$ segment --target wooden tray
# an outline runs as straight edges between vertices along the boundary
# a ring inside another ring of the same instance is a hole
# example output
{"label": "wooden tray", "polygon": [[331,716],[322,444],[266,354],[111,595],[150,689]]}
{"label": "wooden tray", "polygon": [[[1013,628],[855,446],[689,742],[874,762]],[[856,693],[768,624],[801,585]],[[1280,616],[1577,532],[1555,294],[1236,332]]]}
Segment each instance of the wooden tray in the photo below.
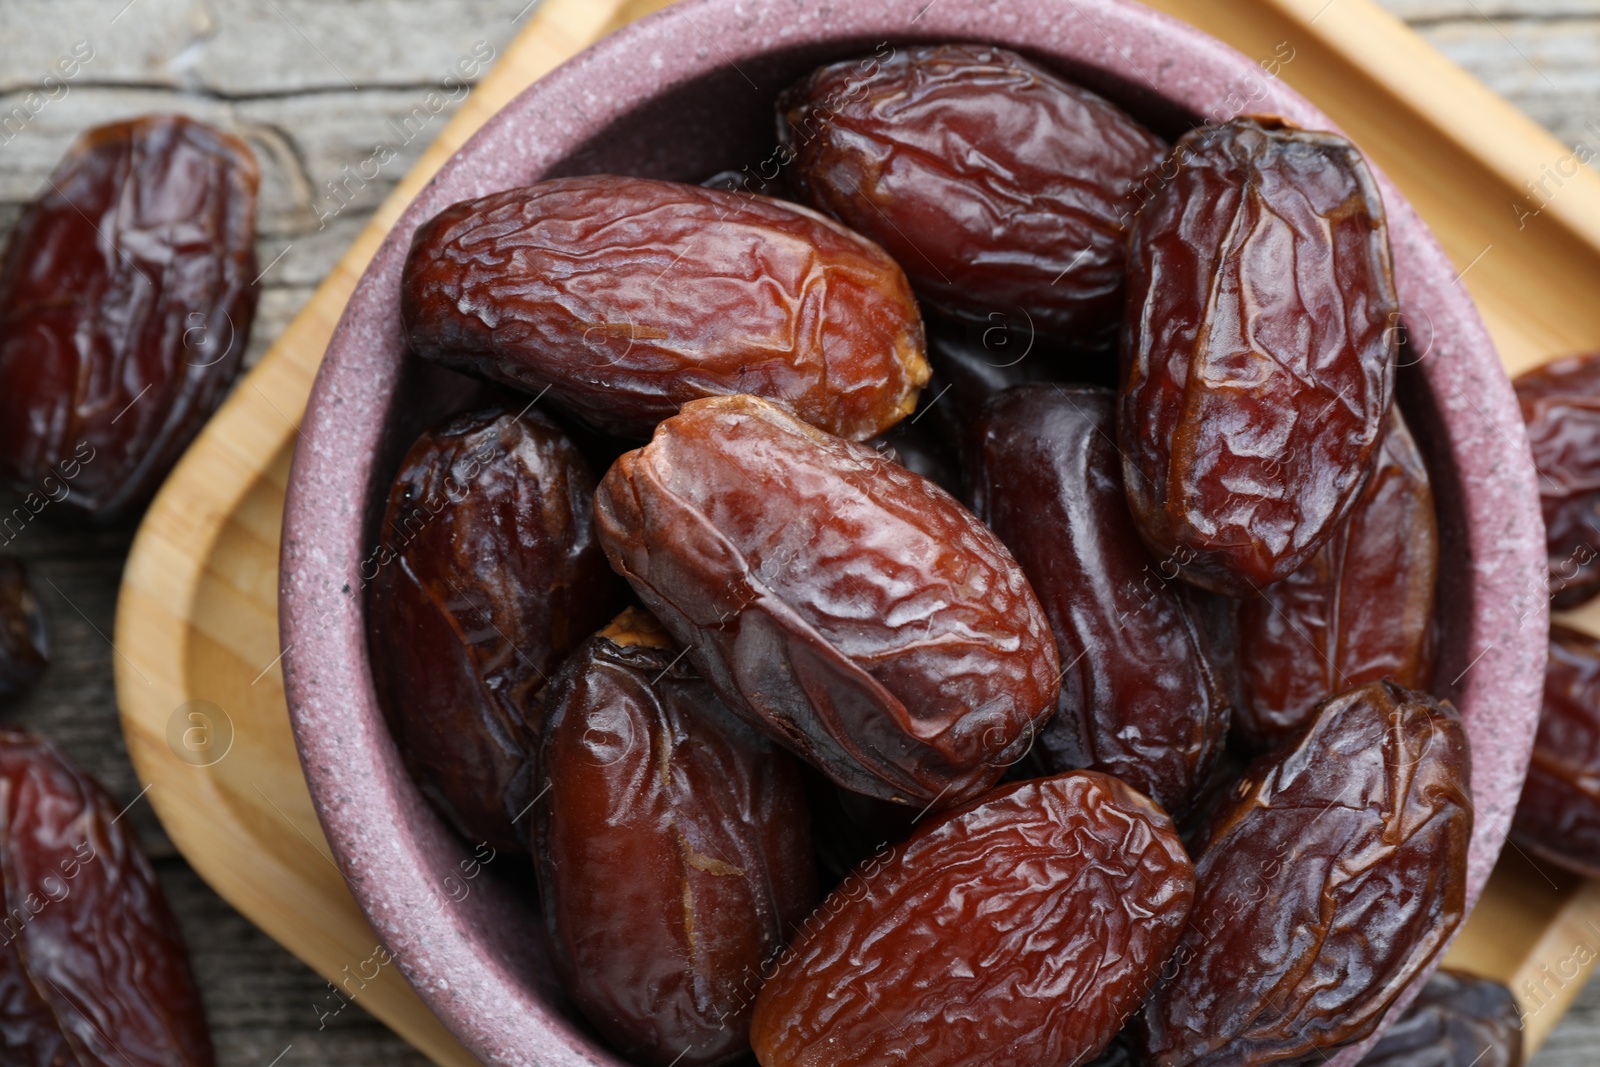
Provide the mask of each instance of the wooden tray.
{"label": "wooden tray", "polygon": [[[278,546],[286,478],[299,422],[319,361],[356,280],[398,215],[430,175],[482,122],[524,86],[610,30],[663,5],[661,0],[544,0],[515,42],[369,224],[302,311],[201,434],[149,510],[126,565],[115,628],[117,695],[130,755],[173,842],[220,895],[333,983],[345,982],[378,945],[328,852],[303,780],[284,704],[276,620]],[[1600,302],[1593,299],[1594,279],[1600,278],[1600,178],[1584,167],[1534,199],[1524,185],[1571,158],[1567,149],[1367,0],[1156,0],[1155,6],[1187,20],[1248,54],[1281,64],[1278,74],[1339,121],[1403,190],[1452,254],[1512,373],[1569,351],[1600,347]],[[1576,994],[1600,949],[1600,887],[1538,868],[1509,849],[1450,958],[1454,964],[1508,981],[1524,1004],[1529,1047],[1537,1048]],[[385,968],[359,988],[354,999],[442,1065],[474,1062],[424,1007],[394,968]],[[1600,635],[1600,605],[1571,620]]]}

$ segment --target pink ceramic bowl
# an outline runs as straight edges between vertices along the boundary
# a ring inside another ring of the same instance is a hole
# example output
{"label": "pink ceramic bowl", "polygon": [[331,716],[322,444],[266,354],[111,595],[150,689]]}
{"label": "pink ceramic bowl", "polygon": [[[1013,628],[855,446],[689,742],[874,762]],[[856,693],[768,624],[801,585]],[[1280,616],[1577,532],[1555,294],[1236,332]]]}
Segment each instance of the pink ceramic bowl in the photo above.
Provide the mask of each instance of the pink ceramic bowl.
{"label": "pink ceramic bowl", "polygon": [[[385,490],[402,452],[422,426],[461,404],[473,386],[405,355],[398,304],[401,267],[415,227],[450,203],[555,176],[610,172],[689,180],[768,161],[774,148],[773,99],[780,90],[820,63],[868,54],[881,42],[982,41],[1013,48],[1110,97],[1170,137],[1200,120],[1227,118],[1242,106],[1327,130],[1331,121],[1251,59],[1170,18],[1115,0],[1053,0],[1028,4],[961,0],[900,0],[855,5],[812,0],[689,0],[608,38],[528,89],[485,126],[417,197],[372,262],[348,306],[318,375],[292,470],[281,561],[281,632],[289,703],[302,761],[326,834],[352,891],[403,972],[446,1025],[487,1064],[618,1064],[561,1006],[526,887],[493,873],[463,880],[473,856],[435,816],[404,773],[375,700],[364,635],[364,598]],[[1543,530],[1521,420],[1491,342],[1439,246],[1393,186],[1380,178],[1389,213],[1399,287],[1410,333],[1400,392],[1434,469],[1443,537],[1440,690],[1462,710],[1472,742],[1477,820],[1470,856],[1469,900],[1475,900],[1500,849],[1521,784],[1538,713],[1546,648]],[[1332,1061],[1353,1064],[1354,1049]]]}

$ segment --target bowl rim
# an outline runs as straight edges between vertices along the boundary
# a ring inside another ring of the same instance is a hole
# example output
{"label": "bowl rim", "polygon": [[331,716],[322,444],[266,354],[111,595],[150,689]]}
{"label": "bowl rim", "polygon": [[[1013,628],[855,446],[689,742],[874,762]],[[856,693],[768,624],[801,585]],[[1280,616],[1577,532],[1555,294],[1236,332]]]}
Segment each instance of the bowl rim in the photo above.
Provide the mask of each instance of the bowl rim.
{"label": "bowl rim", "polygon": [[[467,141],[408,206],[369,263],[344,312],[314,382],[291,470],[285,507],[280,570],[280,640],[291,725],[318,817],[351,891],[401,971],[450,1030],[486,1064],[622,1065],[547,1001],[558,992],[553,978],[531,978],[543,952],[537,943],[506,934],[515,927],[515,895],[490,884],[457,902],[440,893],[455,864],[473,860],[406,779],[377,705],[366,652],[363,576],[373,547],[361,541],[376,455],[396,393],[402,339],[398,323],[398,276],[415,226],[450,203],[534,180],[650,96],[780,48],[834,43],[847,58],[863,39],[979,41],[1090,70],[1213,119],[1266,110],[1309,128],[1337,130],[1327,116],[1248,57],[1179,20],[1125,0],[1057,0],[1025,7],[984,0],[899,0],[848,6],[814,0],[748,5],[738,0],[683,0],[596,43],[519,94]],[[1468,714],[1477,819],[1469,852],[1468,909],[1476,902],[1505,838],[1525,770],[1541,703],[1547,624],[1544,536],[1532,464],[1506,460],[1505,449],[1528,451],[1512,389],[1475,308],[1439,244],[1393,185],[1374,167],[1388,213],[1402,305],[1461,486],[1472,606],[1462,655],[1481,648],[1446,690]],[[1374,1037],[1331,1060],[1335,1067],[1351,1067]],[[1391,1020],[1420,987],[1418,981],[1391,1010]]]}

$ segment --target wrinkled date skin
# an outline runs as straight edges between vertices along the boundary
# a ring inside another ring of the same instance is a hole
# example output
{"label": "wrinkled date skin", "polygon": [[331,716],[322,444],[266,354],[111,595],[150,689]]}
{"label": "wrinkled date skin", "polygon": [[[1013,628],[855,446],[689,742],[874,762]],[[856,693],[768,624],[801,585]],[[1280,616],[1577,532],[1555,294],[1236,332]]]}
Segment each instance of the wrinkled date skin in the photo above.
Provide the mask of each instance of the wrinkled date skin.
{"label": "wrinkled date skin", "polygon": [[1060,670],[1048,621],[1021,569],[997,537],[947,493],[868,448],[827,435],[758,397],[738,396],[694,402],[659,427],[651,444],[619,459],[602,481],[596,500],[601,540],[608,557],[733,709],[801,755],[845,788],[916,806],[958,803],[982,793],[1026,749],[1029,731],[1055,708]]}
{"label": "wrinkled date skin", "polygon": [[1123,299],[1126,232],[1139,205],[1138,190],[1166,154],[1166,144],[1113,104],[1008,51],[971,43],[902,48],[885,58],[823,66],[779,98],[779,135],[794,164],[791,179],[801,197],[884,246],[906,270],[920,296],[949,316],[987,322],[991,313],[1024,314],[1038,332],[1090,346],[1113,330]]}
{"label": "wrinkled date skin", "polygon": [[593,477],[572,444],[542,415],[491,410],[452,417],[421,436],[405,456],[391,489],[371,587],[368,624],[375,679],[392,733],[417,784],[465,838],[514,852],[526,852],[527,831],[512,824],[535,796],[531,764],[537,747],[541,692],[568,652],[607,621],[622,601],[622,591],[599,548],[592,511]]}
{"label": "wrinkled date skin", "polygon": [[1516,841],[1531,852],[1587,877],[1600,878],[1600,639],[1559,624],[1551,626],[1543,706],[1531,760],[1511,831]]}
{"label": "wrinkled date skin", "polygon": [[1043,728],[1033,750],[1050,772],[1087,767],[1115,775],[1174,814],[1183,811],[1195,796],[1222,751],[1232,711],[1230,694],[1202,651],[1198,630],[1176,590],[1178,562],[1154,559],[1138,537],[1127,508],[1115,438],[1115,394],[1092,386],[1033,385],[1011,388],[989,404],[973,428],[969,466],[974,508],[1015,554],[1051,620],[1064,672],[1057,713]]}
{"label": "wrinkled date skin", "polygon": [[1141,533],[1160,559],[1186,551],[1185,579],[1242,599],[1298,570],[1334,533],[1365,483],[1391,401],[1399,315],[1385,217],[1377,185],[1357,149],[1340,136],[1299,130],[1273,118],[1242,118],[1186,134],[1161,174],[1164,183],[1141,212],[1130,239],[1128,302],[1122,334],[1123,382],[1118,426],[1129,499]]}
{"label": "wrinkled date skin", "polygon": [[1600,593],[1600,437],[1600,352],[1558,360],[1520,375],[1513,383],[1529,436],[1532,459],[1538,471],[1542,508],[1547,531],[1551,604],[1557,609],[1571,609]]}
{"label": "wrinkled date skin", "polygon": [[209,1067],[215,1062],[201,1001],[178,928],[149,864],[138,849],[130,822],[119,822],[117,807],[98,785],[66,760],[54,744],[14,731],[0,731],[0,864],[3,868],[7,920],[0,955],[0,1033],[4,1036],[3,1063],[40,1067]]}
{"label": "wrinkled date skin", "polygon": [[1332,693],[1387,677],[1411,689],[1427,689],[1432,677],[1435,590],[1438,574],[1438,533],[1430,482],[1421,454],[1396,407],[1370,479],[1344,525],[1306,564],[1283,581],[1264,588],[1260,598],[1243,601],[1239,608],[1239,642],[1243,699],[1238,718],[1240,733],[1261,750],[1283,742],[1307,722],[1316,704]]}
{"label": "wrinkled date skin", "polygon": [[1362,1060],[1360,1067],[1523,1067],[1523,1047],[1520,1010],[1510,990],[1501,983],[1442,968],[1431,976],[1416,1000]]}
{"label": "wrinkled date skin", "polygon": [[0,557],[0,699],[8,699],[21,694],[35,683],[49,666],[50,646],[43,613],[22,561],[9,557]]}
{"label": "wrinkled date skin", "polygon": [[639,440],[688,400],[723,394],[756,393],[782,403],[810,423],[858,441],[877,435],[911,412],[928,374],[920,315],[903,272],[882,249],[811,210],[767,198],[664,181],[605,175],[553,180],[454,205],[418,228],[402,278],[402,314],[413,351],[425,358],[551,398],[601,430]]}
{"label": "wrinkled date skin", "polygon": [[757,1000],[751,1036],[761,1067],[861,1067],[889,1063],[924,1063],[941,1067],[1035,1067],[1086,1062],[1105,1048],[1151,986],[1183,928],[1194,892],[1193,869],[1164,812],[1116,779],[1096,772],[1074,772],[1008,786],[924,825],[889,854],[871,859],[841,885],[806,922],[793,946],[778,959]]}
{"label": "wrinkled date skin", "polygon": [[730,714],[651,617],[631,608],[573,655],[554,682],[540,763],[546,791],[535,807],[535,846],[547,925],[557,965],[574,1000],[608,1043],[637,1063],[653,1066],[723,1064],[747,1051],[750,1014],[765,966],[817,899],[802,770],[792,757]]}
{"label": "wrinkled date skin", "polygon": [[1197,892],[1188,927],[1132,1032],[1142,1061],[1160,1067],[1242,1067],[1271,1063],[1303,1063],[1371,1034],[1398,995],[1438,956],[1463,918],[1467,851],[1472,829],[1467,741],[1457,712],[1423,694],[1378,681],[1327,699],[1298,739],[1253,764],[1228,805],[1220,806],[1201,844],[1196,865]]}
{"label": "wrinkled date skin", "polygon": [[932,481],[953,496],[959,497],[962,492],[962,482],[958,462],[949,445],[935,433],[920,426],[908,422],[900,424],[881,437],[867,442],[888,459],[913,472]]}
{"label": "wrinkled date skin", "polygon": [[0,477],[40,503],[59,500],[106,519],[147,500],[222,399],[239,371],[256,305],[255,217],[259,171],[245,142],[190,118],[162,114],[99,127],[82,136],[49,179],[52,187],[22,213],[0,268]]}

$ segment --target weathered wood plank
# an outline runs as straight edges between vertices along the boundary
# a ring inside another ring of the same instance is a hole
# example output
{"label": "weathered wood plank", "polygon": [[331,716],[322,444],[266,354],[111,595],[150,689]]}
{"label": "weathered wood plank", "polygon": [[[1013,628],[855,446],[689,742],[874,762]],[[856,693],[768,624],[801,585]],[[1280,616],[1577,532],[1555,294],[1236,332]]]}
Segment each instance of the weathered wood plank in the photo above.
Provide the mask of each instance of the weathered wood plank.
{"label": "weathered wood plank", "polygon": [[216,896],[180,859],[158,863],[158,871],[188,942],[217,1047],[219,1064],[288,1067],[337,1064],[346,1067],[424,1067],[428,1062],[356,1005],[339,1008],[326,983]]}
{"label": "weathered wood plank", "polygon": [[11,89],[43,79],[58,57],[69,54],[78,41],[88,41],[96,55],[83,67],[83,78],[129,86],[163,87],[221,96],[286,95],[379,86],[429,86],[450,78],[476,79],[484,68],[472,49],[479,40],[500,48],[515,32],[528,0],[443,0],[431,4],[405,0],[272,0],[7,0],[0,8],[0,88]]}
{"label": "weathered wood plank", "polygon": [[[307,234],[325,230],[351,211],[361,216],[342,232],[350,236],[418,158],[470,92],[470,87],[346,90],[283,98],[223,101],[165,89],[128,89],[84,84],[44,107],[13,134],[4,126],[6,114],[21,106],[26,95],[13,92],[0,98],[0,202],[20,203],[36,195],[57,163],[80,133],[89,127],[150,112],[181,111],[235,132],[251,143],[262,169],[259,229],[264,235]],[[338,257],[332,253],[323,265],[323,271]]]}
{"label": "weathered wood plank", "polygon": [[1474,72],[1494,90],[1509,99],[1571,146],[1583,145],[1600,154],[1600,18],[1547,21],[1513,21],[1476,18],[1420,27],[1423,36],[1452,60]]}
{"label": "weathered wood plank", "polygon": [[1477,21],[1487,18],[1497,21],[1516,19],[1545,20],[1600,16],[1600,0],[1380,0],[1380,4],[1398,17],[1414,24],[1448,20]]}

